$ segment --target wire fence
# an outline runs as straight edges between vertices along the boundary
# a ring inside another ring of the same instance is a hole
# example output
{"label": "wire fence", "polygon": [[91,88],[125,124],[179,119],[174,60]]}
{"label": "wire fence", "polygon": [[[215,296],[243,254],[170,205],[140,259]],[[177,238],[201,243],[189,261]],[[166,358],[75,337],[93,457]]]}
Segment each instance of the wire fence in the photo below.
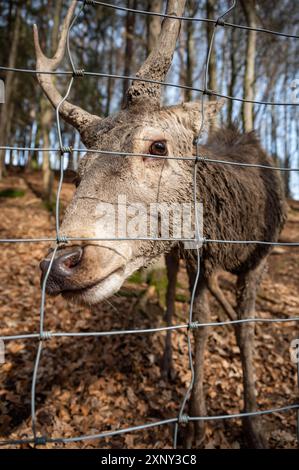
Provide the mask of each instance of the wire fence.
{"label": "wire fence", "polygon": [[[176,449],[179,426],[190,422],[234,419],[297,410],[297,437],[299,443],[299,403],[290,404],[277,408],[232,414],[227,414],[212,416],[187,416],[186,411],[186,406],[191,394],[194,383],[194,372],[191,339],[191,332],[199,328],[214,327],[250,323],[272,323],[299,322],[299,317],[279,318],[249,318],[225,321],[200,323],[193,320],[193,310],[196,291],[200,275],[201,245],[207,243],[248,244],[299,247],[299,242],[277,242],[262,240],[216,240],[204,238],[200,236],[197,206],[198,202],[197,191],[197,172],[199,165],[203,162],[208,165],[221,164],[248,167],[260,168],[266,171],[283,171],[288,172],[299,171],[299,168],[288,168],[211,159],[201,155],[199,142],[203,129],[205,120],[204,111],[204,95],[211,95],[237,101],[268,105],[287,106],[299,106],[297,102],[271,102],[250,100],[221,94],[208,89],[208,70],[216,32],[218,27],[228,27],[271,34],[282,37],[299,39],[299,35],[283,33],[262,28],[253,28],[224,21],[225,17],[236,7],[236,0],[233,0],[232,5],[221,15],[215,20],[204,18],[179,17],[165,14],[132,9],[93,0],[78,0],[79,8],[72,21],[67,34],[67,53],[71,67],[71,71],[57,71],[53,72],[38,70],[38,74],[45,74],[66,75],[71,77],[66,93],[56,108],[56,122],[58,134],[59,148],[36,148],[1,146],[0,150],[55,151],[60,155],[60,176],[56,200],[56,237],[0,239],[0,243],[41,243],[56,242],[47,271],[42,284],[42,292],[40,308],[39,332],[27,334],[0,336],[0,340],[6,341],[34,339],[38,340],[38,346],[33,371],[31,391],[31,419],[32,437],[23,439],[9,439],[0,441],[0,446],[25,444],[44,445],[48,443],[67,443],[111,437],[131,432],[140,431],[159,426],[174,425],[173,447]],[[183,324],[156,328],[89,332],[54,332],[46,331],[44,327],[46,286],[55,256],[60,244],[74,241],[127,240],[173,241],[175,238],[135,238],[131,237],[111,238],[66,237],[60,235],[60,196],[64,178],[64,163],[65,155],[74,151],[88,153],[104,153],[113,157],[141,157],[145,155],[123,152],[103,151],[96,149],[87,149],[64,146],[60,123],[60,107],[68,97],[75,79],[86,76],[107,77],[118,79],[138,80],[173,87],[201,92],[201,105],[202,121],[196,145],[196,155],[175,157],[155,156],[155,158],[172,159],[186,159],[194,162],[193,182],[195,221],[195,238],[178,238],[179,241],[196,241],[197,267],[196,276],[191,296],[188,322]],[[56,438],[39,435],[37,427],[36,408],[36,392],[37,378],[41,356],[46,341],[60,337],[98,337],[118,335],[146,334],[157,332],[166,332],[172,330],[185,330],[187,335],[189,364],[191,375],[190,382],[180,406],[178,415],[172,418],[130,427],[95,434],[78,436],[69,438],[62,437]],[[81,14],[88,5],[94,7],[98,5],[135,14],[150,15],[178,19],[183,21],[208,22],[214,25],[206,62],[203,87],[198,88],[130,76],[89,72],[75,68],[69,45],[70,32]],[[0,70],[36,74],[37,70],[0,67]],[[299,391],[299,363],[297,363],[298,387]]]}

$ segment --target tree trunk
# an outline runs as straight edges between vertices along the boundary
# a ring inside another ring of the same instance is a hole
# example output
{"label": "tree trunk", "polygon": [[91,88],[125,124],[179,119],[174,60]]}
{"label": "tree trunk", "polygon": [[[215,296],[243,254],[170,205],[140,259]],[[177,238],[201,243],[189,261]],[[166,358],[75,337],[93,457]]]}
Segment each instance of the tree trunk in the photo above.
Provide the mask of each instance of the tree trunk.
{"label": "tree trunk", "polygon": [[[7,115],[7,121],[5,134],[9,137],[11,134],[12,121],[13,119],[15,108],[15,102],[13,101],[11,101],[9,105],[9,107]],[[12,153],[11,151],[10,154]]]}
{"label": "tree trunk", "polygon": [[[284,126],[284,154],[283,165],[286,169],[290,167],[290,148],[289,141],[290,137],[289,120],[289,111],[288,106],[283,106]],[[290,171],[284,171],[283,174],[284,189],[286,198],[291,198],[290,183]],[[286,64],[285,76],[284,85],[284,98],[287,102],[288,92],[287,93],[288,86],[288,64]]]}
{"label": "tree trunk", "polygon": [[[50,146],[50,134],[53,123],[53,109],[48,99],[43,95],[41,99],[41,116],[40,120],[41,128],[41,135],[43,143],[43,148],[46,148]],[[43,200],[51,205],[52,199],[54,176],[50,163],[50,153],[45,151],[43,154],[42,173],[43,177]],[[55,7],[51,41],[52,51],[56,50],[57,46],[59,29],[63,0],[57,0]]]}
{"label": "tree trunk", "polygon": [[[216,54],[215,43],[214,43],[211,50],[210,59],[208,67],[208,82],[207,87],[213,91],[217,91],[217,73],[216,58]],[[208,19],[215,19],[215,4],[216,4],[215,0],[207,0],[206,7],[206,13]],[[207,53],[208,53],[214,29],[214,24],[207,22]],[[217,123],[215,120],[210,123],[210,131],[214,129]],[[209,96],[209,100],[211,101],[215,100],[215,96]]]}
{"label": "tree trunk", "polygon": [[[208,70],[208,74],[209,78],[208,87],[210,90],[217,91],[217,79],[216,58],[216,54],[215,43],[211,51],[210,60]],[[215,4],[216,4],[215,0],[207,0],[206,8],[207,18],[210,19],[215,19]],[[214,29],[214,24],[207,22],[207,35],[208,51],[210,45]],[[208,99],[213,100],[216,99],[212,96]]]}
{"label": "tree trunk", "polygon": [[[186,84],[186,62],[185,58],[186,46],[186,36],[185,29],[186,27],[185,22],[181,22],[181,27],[180,34],[178,40],[178,48],[179,72],[179,84],[183,86]],[[182,87],[179,91],[180,95],[179,100],[183,102],[187,100],[186,97],[187,90],[183,88]]]}
{"label": "tree trunk", "polygon": [[[1,105],[0,120],[0,145],[8,145],[7,139],[8,137],[7,130],[11,128],[11,124],[9,122],[9,115],[12,119],[12,113],[9,113],[9,108],[11,104],[11,100],[13,89],[13,82],[14,72],[8,71],[6,75],[5,88],[5,103]],[[16,14],[13,33],[12,38],[12,43],[10,51],[8,63],[8,67],[11,68],[15,67],[16,63],[17,55],[17,50],[20,37],[21,21],[20,8],[16,6]],[[5,172],[5,150],[0,150],[0,180]]]}
{"label": "tree trunk", "polygon": [[[272,105],[271,108],[271,154],[277,164],[279,163],[278,161],[278,157],[277,138],[277,130],[276,111],[275,106]],[[274,93],[273,96],[273,101],[274,99]]]}
{"label": "tree trunk", "polygon": [[[37,120],[37,124],[34,136],[34,142],[33,140],[32,145],[35,149],[36,148],[40,147],[41,143],[41,129],[39,125]],[[38,153],[37,151],[33,153],[31,157],[30,168],[31,169],[35,170],[38,169],[39,163],[39,151]]]}
{"label": "tree trunk", "polygon": [[[36,109],[37,108],[33,107],[30,113],[30,116],[32,120],[30,124],[30,129],[29,138],[28,147],[32,148],[34,144],[33,143],[35,140],[35,135],[36,125],[35,127],[36,119]],[[32,162],[33,152],[31,151],[29,151],[27,160],[26,165],[26,169],[27,171],[31,169],[32,167]]]}
{"label": "tree trunk", "polygon": [[[185,84],[190,87],[194,86],[193,85],[194,63],[194,25],[192,21],[188,21],[185,26],[186,28],[186,77]],[[184,101],[192,101],[192,90],[186,88],[184,95]],[[191,10],[189,5],[188,7],[188,15],[192,16],[193,12]]]}
{"label": "tree trunk", "polygon": [[[128,11],[126,19],[126,28],[125,35],[126,41],[124,61],[124,75],[128,77],[131,73],[133,60],[134,40],[135,23],[136,15],[132,12]],[[129,85],[130,79],[123,79],[123,106],[126,102],[126,96]],[[127,0],[127,7],[132,9],[136,9],[137,3],[136,5],[136,0]]]}
{"label": "tree trunk", "polygon": [[[41,104],[41,135],[44,149],[50,147],[50,140],[49,136],[53,122],[53,111],[50,104],[46,97],[43,96]],[[53,186],[53,171],[51,170],[50,159],[50,154],[48,151],[44,151],[43,154],[42,166],[43,188],[43,198],[47,203],[51,203],[52,198]]]}
{"label": "tree trunk", "polygon": [[[246,50],[246,56],[244,80],[244,95],[247,100],[254,100],[255,65],[256,45],[257,32],[250,30],[248,32]],[[247,25],[253,28],[257,26],[255,0],[241,0],[242,7],[244,11],[247,23]],[[242,114],[244,131],[247,132],[251,131],[254,127],[254,108],[253,103],[243,103]]]}
{"label": "tree trunk", "polygon": [[[111,58],[110,57],[108,68],[108,72],[110,75],[113,74],[113,68],[115,59],[114,58],[114,40],[115,20],[115,16],[113,13],[111,24],[111,33],[109,42]],[[106,97],[105,116],[109,116],[112,97],[113,91],[114,80],[110,77],[109,76],[107,80]]]}
{"label": "tree trunk", "polygon": [[[236,81],[237,77],[236,62],[236,36],[237,32],[235,28],[231,28],[230,37],[230,55],[229,53],[230,59],[230,81],[228,89],[228,96],[234,96]],[[228,112],[228,125],[232,126],[233,122],[233,112],[234,100],[227,100]],[[236,14],[234,9],[233,14],[233,22],[236,23]]]}

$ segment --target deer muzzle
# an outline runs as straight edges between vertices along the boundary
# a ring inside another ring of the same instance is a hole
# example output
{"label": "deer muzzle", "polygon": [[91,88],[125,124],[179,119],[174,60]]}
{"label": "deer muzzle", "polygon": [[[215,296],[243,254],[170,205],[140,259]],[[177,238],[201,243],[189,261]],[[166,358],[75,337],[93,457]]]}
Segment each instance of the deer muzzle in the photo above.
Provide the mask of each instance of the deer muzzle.
{"label": "deer muzzle", "polygon": [[[116,281],[115,276],[121,276],[127,260],[119,253],[110,247],[95,245],[87,245],[83,246],[75,245],[58,248],[51,265],[52,252],[40,263],[41,273],[41,283],[46,282],[46,292],[51,295],[63,294],[65,297],[80,301],[86,299],[91,292],[101,285],[107,284],[107,280],[114,276],[114,282]],[[89,298],[88,302],[92,302]],[[112,284],[110,279],[109,284]]]}

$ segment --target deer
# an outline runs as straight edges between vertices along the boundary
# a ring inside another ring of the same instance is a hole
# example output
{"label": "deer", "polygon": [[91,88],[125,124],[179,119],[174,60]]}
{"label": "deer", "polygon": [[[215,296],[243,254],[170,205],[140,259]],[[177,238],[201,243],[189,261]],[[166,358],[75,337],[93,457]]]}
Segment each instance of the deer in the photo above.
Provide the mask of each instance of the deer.
{"label": "deer", "polygon": [[[162,84],[171,65],[180,27],[180,18],[184,13],[185,0],[168,0],[166,13],[157,42],[128,87],[125,104],[120,111],[107,117],[94,115],[62,98],[51,73],[57,70],[65,54],[68,31],[78,2],[72,1],[62,24],[57,50],[51,59],[41,51],[37,27],[34,26],[37,79],[43,91],[63,120],[79,131],[83,143],[89,151],[81,159],[76,178],[76,187],[73,197],[66,210],[60,228],[61,240],[53,258],[53,251],[45,255],[40,265],[42,282],[47,276],[46,291],[49,295],[61,295],[68,300],[92,306],[116,293],[131,274],[161,256],[165,255],[168,280],[166,317],[169,326],[175,311],[175,292],[180,260],[185,259],[190,291],[195,289],[193,317],[196,322],[206,324],[210,321],[209,293],[213,294],[230,320],[243,320],[255,316],[256,296],[272,245],[249,243],[203,243],[200,249],[200,275],[196,285],[197,262],[194,250],[187,249],[180,240],[109,239],[109,227],[100,224],[103,214],[98,212],[98,204],[105,203],[117,204],[119,194],[125,195],[128,203],[140,203],[149,204],[161,201],[167,204],[193,201],[193,183],[194,161],[184,157],[199,154],[218,162],[212,164],[203,159],[196,167],[198,199],[203,202],[203,240],[252,240],[277,241],[285,220],[285,203],[279,175],[270,169],[262,169],[255,165],[272,166],[272,160],[263,149],[255,132],[242,133],[236,128],[217,128],[210,133],[205,141],[198,143],[198,136],[204,127],[215,121],[222,105],[221,100],[182,103],[170,106],[161,106]],[[243,374],[244,412],[251,413],[257,410],[254,363],[254,324],[241,321],[235,327]],[[204,356],[210,329],[206,326],[194,329],[194,383],[189,402],[189,416],[207,416],[204,392]],[[244,437],[250,447],[263,448],[268,444],[258,415],[243,417]],[[185,429],[183,445],[189,448],[203,446],[205,431],[204,420],[188,421]],[[222,270],[236,275],[236,306],[232,306],[219,286],[218,277]],[[171,362],[171,334],[168,330],[163,358],[164,370],[169,373]],[[254,165],[247,167],[224,164],[222,160]]]}

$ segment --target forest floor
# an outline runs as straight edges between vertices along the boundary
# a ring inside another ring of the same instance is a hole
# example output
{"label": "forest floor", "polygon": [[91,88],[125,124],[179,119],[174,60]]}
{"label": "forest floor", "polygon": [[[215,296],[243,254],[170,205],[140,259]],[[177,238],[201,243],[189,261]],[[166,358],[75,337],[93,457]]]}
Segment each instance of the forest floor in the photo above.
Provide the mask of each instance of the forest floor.
{"label": "forest floor", "polygon": [[[36,400],[38,433],[52,438],[81,436],[153,422],[177,416],[180,404],[190,380],[186,334],[186,330],[177,330],[172,335],[175,377],[171,380],[161,380],[159,366],[165,333],[159,333],[80,338],[69,337],[53,338],[47,341],[43,350],[38,375]],[[115,296],[92,310],[67,303],[60,297],[46,299],[45,330],[53,332],[78,332],[155,327],[165,325],[159,283],[148,285],[141,276],[135,276]],[[47,251],[47,244],[30,243],[0,245],[0,335],[7,335],[37,332],[39,328],[40,283],[39,262]],[[298,323],[256,323],[256,364],[258,405],[261,411],[298,402],[298,390],[296,382],[296,365],[291,362],[289,349],[291,340],[298,337]],[[5,362],[0,368],[0,440],[31,437],[30,395],[33,367],[37,349],[37,340],[7,341]],[[242,378],[239,353],[231,325],[211,328],[205,362],[205,387],[208,415],[239,413],[242,409]],[[55,220],[39,198],[40,174],[9,176],[0,186],[0,202],[1,213],[0,238],[55,236]],[[268,269],[264,277],[257,301],[257,316],[266,318],[299,316],[299,248],[278,247],[270,257]],[[138,448],[168,448],[172,446],[173,427],[167,425],[104,439],[68,444],[67,447]],[[296,410],[262,416],[262,421],[270,448],[296,448]],[[208,421],[204,447],[209,448],[244,448],[241,423],[238,419]],[[175,323],[186,323],[188,316],[188,294],[186,274],[183,264],[179,276]],[[290,201],[288,222],[281,236],[281,241],[295,241],[299,239],[299,202]],[[221,283],[227,297],[234,303],[233,276],[223,273]],[[61,203],[66,204],[72,193],[71,184],[64,184]],[[218,304],[211,298],[213,320],[217,321]],[[48,444],[47,447],[65,447],[63,444]]]}

